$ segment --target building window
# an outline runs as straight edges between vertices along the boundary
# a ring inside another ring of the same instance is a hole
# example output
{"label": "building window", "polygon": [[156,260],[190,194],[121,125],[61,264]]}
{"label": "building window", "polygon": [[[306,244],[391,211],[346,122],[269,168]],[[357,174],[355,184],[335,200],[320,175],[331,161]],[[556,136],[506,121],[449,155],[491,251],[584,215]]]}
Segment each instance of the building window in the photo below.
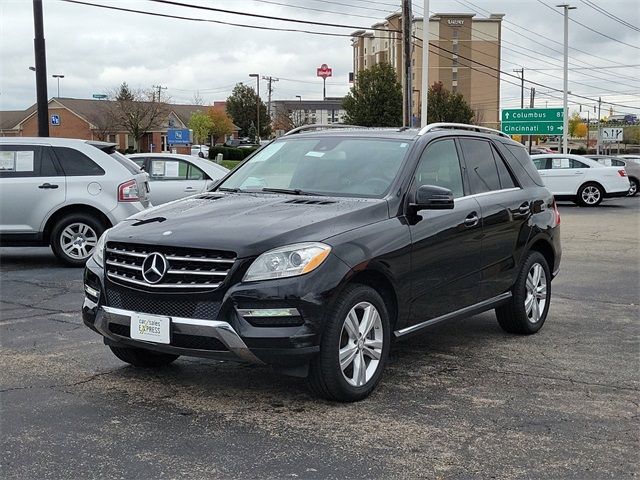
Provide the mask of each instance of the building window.
{"label": "building window", "polygon": [[452,85],[452,93],[455,93],[453,94],[457,93],[457,85]]}
{"label": "building window", "polygon": [[415,80],[415,72],[413,72],[412,75],[412,80]]}
{"label": "building window", "polygon": [[455,72],[452,72],[452,80],[453,82],[457,82],[458,78],[458,74],[457,71],[453,71]]}
{"label": "building window", "polygon": [[458,44],[456,43],[455,42],[452,46],[452,52],[455,54],[459,53],[458,52]]}
{"label": "building window", "polygon": [[367,51],[366,46],[364,49],[364,52],[366,55]]}
{"label": "building window", "polygon": [[457,56],[453,56],[452,61],[452,65],[453,67],[457,67],[458,65],[458,58]]}
{"label": "building window", "polygon": [[452,32],[453,37],[451,38],[455,39],[458,39],[459,37],[459,30],[458,28],[454,28]]}

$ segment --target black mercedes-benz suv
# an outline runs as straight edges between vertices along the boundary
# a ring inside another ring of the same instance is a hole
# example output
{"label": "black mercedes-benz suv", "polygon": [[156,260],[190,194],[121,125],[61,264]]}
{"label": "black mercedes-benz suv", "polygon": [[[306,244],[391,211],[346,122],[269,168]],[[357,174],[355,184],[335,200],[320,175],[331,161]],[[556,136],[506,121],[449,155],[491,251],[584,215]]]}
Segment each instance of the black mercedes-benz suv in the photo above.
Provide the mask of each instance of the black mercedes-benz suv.
{"label": "black mercedes-benz suv", "polygon": [[83,317],[85,324],[99,333],[117,357],[137,367],[158,367],[169,364],[181,355],[229,359],[272,366],[285,374],[308,377],[313,392],[330,399],[348,402],[365,398],[379,382],[392,342],[436,323],[495,309],[499,325],[508,332],[528,335],[537,332],[545,321],[551,301],[551,281],[558,271],[561,253],[558,210],[523,146],[497,131],[468,125],[432,124],[420,130],[345,128],[305,129],[285,135],[261,148],[208,192],[147,210],[106,231],[85,269]]}

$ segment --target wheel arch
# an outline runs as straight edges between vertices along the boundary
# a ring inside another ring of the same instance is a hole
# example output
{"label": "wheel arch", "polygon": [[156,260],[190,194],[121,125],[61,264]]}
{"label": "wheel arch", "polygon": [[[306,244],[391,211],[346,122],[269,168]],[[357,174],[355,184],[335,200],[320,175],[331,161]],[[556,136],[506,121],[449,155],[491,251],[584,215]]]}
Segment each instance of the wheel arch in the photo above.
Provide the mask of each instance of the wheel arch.
{"label": "wheel arch", "polygon": [[556,254],[551,243],[547,239],[543,238],[538,238],[532,242],[528,249],[529,252],[536,251],[542,254],[545,258],[548,264],[550,271],[553,272],[555,265]]}
{"label": "wheel arch", "polygon": [[108,217],[103,212],[97,208],[89,205],[79,204],[74,204],[72,205],[67,205],[54,212],[46,221],[43,231],[43,240],[48,243],[50,243],[51,232],[58,221],[66,215],[78,213],[87,214],[93,216],[99,220],[106,228],[110,228],[112,224]]}
{"label": "wheel arch", "polygon": [[593,184],[597,186],[601,189],[603,194],[607,194],[606,190],[602,184],[596,180],[587,180],[580,185],[576,193],[576,196],[579,197],[581,191],[586,185]]}
{"label": "wheel arch", "polygon": [[382,298],[389,314],[392,332],[397,322],[399,314],[398,299],[397,293],[393,283],[385,274],[375,269],[366,269],[358,272],[348,279],[348,281],[345,285],[357,283],[368,286],[375,290]]}

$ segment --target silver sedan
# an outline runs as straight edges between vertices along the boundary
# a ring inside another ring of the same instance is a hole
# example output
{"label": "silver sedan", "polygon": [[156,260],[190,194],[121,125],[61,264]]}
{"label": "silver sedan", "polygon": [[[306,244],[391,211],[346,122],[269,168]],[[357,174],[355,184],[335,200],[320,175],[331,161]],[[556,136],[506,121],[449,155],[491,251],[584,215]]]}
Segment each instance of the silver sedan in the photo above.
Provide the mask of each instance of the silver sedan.
{"label": "silver sedan", "polygon": [[127,156],[147,172],[150,178],[150,195],[152,204],[157,205],[205,191],[218,180],[228,173],[228,169],[209,160],[194,156],[168,153],[141,153]]}

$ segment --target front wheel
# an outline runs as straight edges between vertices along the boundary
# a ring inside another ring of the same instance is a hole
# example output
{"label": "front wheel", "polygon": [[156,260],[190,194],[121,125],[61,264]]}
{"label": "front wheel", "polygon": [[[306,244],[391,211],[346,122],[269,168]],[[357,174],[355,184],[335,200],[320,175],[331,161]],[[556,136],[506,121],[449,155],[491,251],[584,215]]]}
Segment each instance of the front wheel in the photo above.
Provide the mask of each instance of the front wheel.
{"label": "front wheel", "polygon": [[507,303],[495,309],[499,325],[507,332],[519,334],[533,334],[540,330],[545,322],[549,309],[551,297],[551,273],[545,257],[537,251],[531,251],[523,264],[520,272],[512,289],[512,298]]}
{"label": "front wheel", "polygon": [[351,402],[364,399],[374,390],[380,380],[387,358],[390,345],[390,320],[384,301],[376,291],[364,285],[349,285],[345,290],[328,315],[319,355],[311,362],[308,381],[311,389],[316,395],[332,400],[344,402]]}
{"label": "front wheel", "polygon": [[601,203],[603,199],[604,193],[601,187],[594,183],[589,183],[582,186],[578,192],[578,200],[582,206],[591,207],[597,206]]}

